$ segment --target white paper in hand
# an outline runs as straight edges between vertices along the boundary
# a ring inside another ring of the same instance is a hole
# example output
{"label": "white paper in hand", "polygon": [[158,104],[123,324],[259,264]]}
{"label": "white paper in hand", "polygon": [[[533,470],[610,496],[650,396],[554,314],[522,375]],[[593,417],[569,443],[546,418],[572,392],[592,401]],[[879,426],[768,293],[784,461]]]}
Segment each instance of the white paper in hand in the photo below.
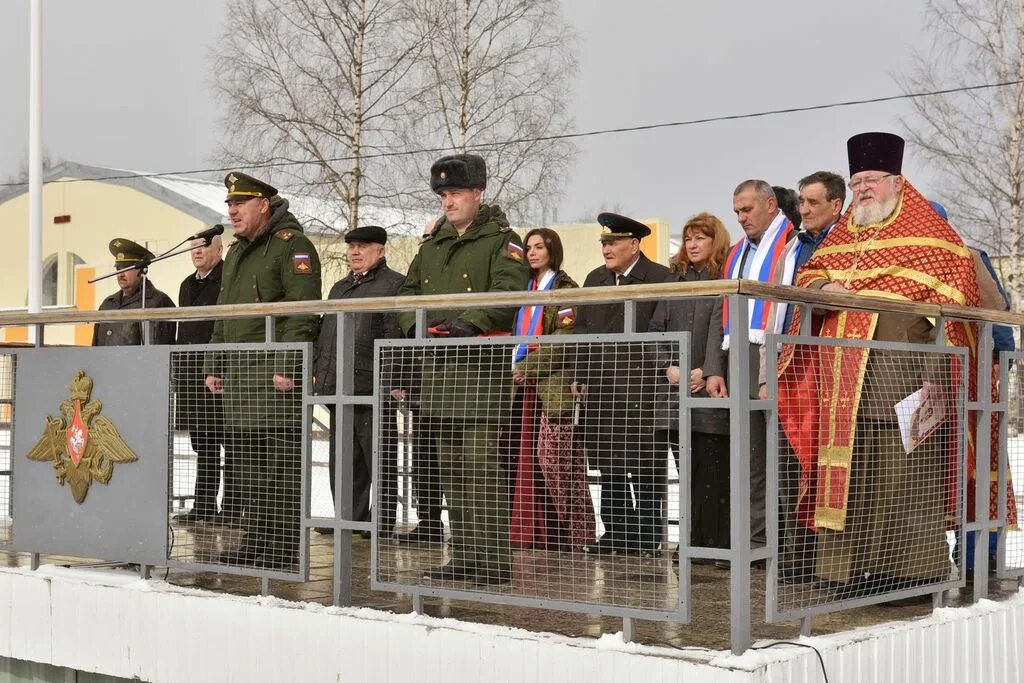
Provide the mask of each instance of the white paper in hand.
{"label": "white paper in hand", "polygon": [[946,408],[939,394],[931,383],[926,382],[923,388],[909,395],[894,406],[905,452],[909,454],[939,426],[946,417]]}

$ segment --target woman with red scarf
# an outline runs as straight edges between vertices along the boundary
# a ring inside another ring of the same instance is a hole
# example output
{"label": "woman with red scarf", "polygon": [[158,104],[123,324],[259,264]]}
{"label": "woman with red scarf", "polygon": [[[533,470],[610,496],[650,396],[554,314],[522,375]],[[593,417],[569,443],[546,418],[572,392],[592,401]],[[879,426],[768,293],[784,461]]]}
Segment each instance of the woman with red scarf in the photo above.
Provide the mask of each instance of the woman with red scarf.
{"label": "woman with red scarf", "polygon": [[[585,456],[574,438],[574,404],[570,388],[571,378],[565,367],[566,345],[561,343],[546,344],[519,344],[514,348],[513,377],[519,388],[515,402],[513,447],[519,453],[510,473],[512,482],[510,536],[513,547],[576,551],[595,539],[595,516],[588,486]],[[579,287],[560,267],[563,254],[562,244],[556,232],[548,228],[536,228],[526,234],[525,251],[531,274],[529,285],[531,291]],[[522,306],[517,315],[513,333],[519,336],[571,334],[575,325],[575,311],[570,306]]]}

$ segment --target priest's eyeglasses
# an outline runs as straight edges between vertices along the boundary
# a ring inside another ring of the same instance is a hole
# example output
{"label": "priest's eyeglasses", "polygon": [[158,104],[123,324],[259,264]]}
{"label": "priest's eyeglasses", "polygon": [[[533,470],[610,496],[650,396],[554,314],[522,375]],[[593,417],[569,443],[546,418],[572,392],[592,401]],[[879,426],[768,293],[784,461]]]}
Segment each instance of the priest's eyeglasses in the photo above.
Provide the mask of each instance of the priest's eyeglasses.
{"label": "priest's eyeglasses", "polygon": [[877,186],[881,181],[892,176],[894,174],[884,174],[886,175],[874,176],[870,176],[852,180],[848,183],[848,187],[853,191],[856,191],[862,188],[866,189]]}

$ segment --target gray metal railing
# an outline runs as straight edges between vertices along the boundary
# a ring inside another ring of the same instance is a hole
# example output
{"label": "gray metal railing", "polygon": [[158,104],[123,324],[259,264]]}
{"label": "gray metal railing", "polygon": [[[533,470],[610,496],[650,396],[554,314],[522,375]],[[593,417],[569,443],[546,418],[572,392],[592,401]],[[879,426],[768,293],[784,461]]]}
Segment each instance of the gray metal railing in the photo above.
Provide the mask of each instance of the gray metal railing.
{"label": "gray metal railing", "polygon": [[[685,439],[679,464],[679,608],[671,617],[685,623],[689,601],[689,561],[700,558],[729,561],[731,647],[735,652],[745,651],[751,643],[752,564],[766,562],[769,574],[766,616],[769,620],[797,616],[804,619],[804,630],[809,632],[811,616],[906,595],[933,594],[938,605],[944,588],[966,585],[963,555],[956,574],[915,587],[788,609],[779,605],[779,484],[780,440],[776,380],[770,372],[768,399],[752,398],[746,382],[750,374],[747,333],[743,325],[734,330],[728,365],[730,382],[728,399],[682,399],[683,413],[701,406],[729,410],[731,429],[729,456],[732,543],[728,549],[691,548],[687,540],[689,496]],[[634,319],[636,302],[678,297],[727,297],[734,319],[744,319],[750,297],[785,300],[801,307],[805,321],[812,310],[844,308],[867,311],[908,313],[933,318],[939,331],[945,318],[978,322],[978,400],[966,401],[957,409],[976,418],[976,471],[988,472],[991,415],[1000,415],[997,519],[988,520],[989,481],[984,475],[976,478],[974,522],[966,522],[966,477],[961,475],[957,534],[973,531],[982,536],[994,529],[998,537],[997,575],[1002,578],[1024,577],[1024,554],[1008,524],[1008,474],[1015,481],[1024,475],[1024,448],[1020,454],[1011,428],[1010,395],[1020,387],[1010,387],[1011,361],[1019,363],[1023,354],[1003,354],[999,361],[1001,399],[996,403],[987,397],[993,364],[991,324],[1023,325],[1024,315],[918,304],[853,295],[834,295],[744,281],[719,281],[700,285],[668,284],[526,293],[472,294],[458,296],[459,306],[519,307],[525,302],[539,304],[623,303],[627,329]],[[415,310],[421,336],[429,309],[447,307],[453,297],[428,296],[137,311],[71,312],[46,311],[40,314],[0,314],[0,326],[32,326],[38,346],[44,346],[45,325],[108,321],[265,317],[268,345],[272,347],[275,316],[301,314],[337,315],[338,393],[332,396],[315,395],[307,384],[304,388],[305,424],[310,425],[314,405],[336,406],[336,444],[339,460],[335,480],[334,518],[327,519],[311,516],[309,484],[313,465],[308,448],[304,449],[301,529],[305,538],[312,526],[334,529],[333,603],[351,604],[353,555],[351,530],[372,531],[375,556],[382,544],[375,523],[352,520],[352,456],[350,452],[355,406],[376,406],[376,396],[355,395],[353,383],[353,315],[378,311]],[[748,416],[756,410],[767,415],[768,543],[763,547],[751,547],[749,510],[751,461]],[[445,592],[386,582],[384,589],[414,592],[414,605],[422,610],[424,599],[436,594],[484,602],[516,602],[500,589]],[[973,600],[989,595],[989,545],[981,540],[974,549]],[[768,339],[769,356],[776,359],[781,343],[811,343],[812,337],[804,335]],[[642,610],[621,609],[610,612],[623,617],[625,637],[631,637],[634,618],[651,618]],[[941,332],[936,347],[903,349],[966,359],[965,352],[944,348]],[[228,569],[261,576],[264,592],[269,592],[271,578],[294,579],[278,571]],[[580,611],[606,612],[605,606],[579,601],[571,606]],[[535,600],[528,604],[564,608],[567,604]],[[208,565],[180,562],[175,566],[211,569]],[[12,457],[23,457],[22,444],[12,446]],[[166,506],[174,492],[152,504]],[[18,481],[11,481],[11,496],[16,495]],[[884,344],[866,343],[869,347],[888,349]],[[31,382],[33,378],[20,376],[14,381]],[[307,567],[300,567],[298,579],[304,577]],[[962,455],[956,465],[964,471]],[[229,350],[245,346],[224,345]]]}

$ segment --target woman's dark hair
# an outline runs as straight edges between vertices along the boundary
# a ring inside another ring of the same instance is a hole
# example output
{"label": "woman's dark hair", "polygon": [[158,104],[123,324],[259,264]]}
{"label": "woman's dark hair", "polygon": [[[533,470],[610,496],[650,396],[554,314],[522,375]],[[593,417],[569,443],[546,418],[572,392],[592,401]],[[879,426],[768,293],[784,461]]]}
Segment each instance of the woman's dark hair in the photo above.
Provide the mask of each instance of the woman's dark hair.
{"label": "woman's dark hair", "polygon": [[549,268],[553,271],[557,272],[561,269],[563,258],[563,247],[559,236],[552,228],[532,228],[526,235],[523,241],[524,249],[531,237],[535,235],[540,236],[549,253]]}

